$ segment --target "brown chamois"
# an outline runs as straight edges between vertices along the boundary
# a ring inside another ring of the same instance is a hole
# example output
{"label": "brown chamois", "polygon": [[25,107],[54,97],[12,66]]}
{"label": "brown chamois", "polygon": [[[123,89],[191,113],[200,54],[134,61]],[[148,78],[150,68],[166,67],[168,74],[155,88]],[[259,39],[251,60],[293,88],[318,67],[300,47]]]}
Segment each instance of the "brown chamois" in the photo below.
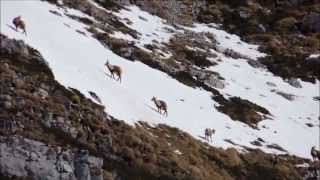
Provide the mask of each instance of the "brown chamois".
{"label": "brown chamois", "polygon": [[278,164],[280,163],[280,159],[278,155],[274,154],[272,154],[270,160],[272,164],[273,168],[274,167]]}
{"label": "brown chamois", "polygon": [[213,129],[209,128],[206,128],[205,131],[205,140],[209,141],[207,142],[212,142],[212,136],[215,132],[216,131],[212,128]]}
{"label": "brown chamois", "polygon": [[167,107],[166,101],[165,103],[163,100],[159,100],[155,98],[157,97],[154,97],[150,100],[154,102],[157,108],[157,110],[161,115],[162,113],[161,109],[162,110],[165,112],[163,114],[166,116],[168,116]]}
{"label": "brown chamois", "polygon": [[314,160],[318,160],[316,159],[320,160],[320,152],[318,149],[317,151],[314,145],[311,150],[311,155],[313,159]]}
{"label": "brown chamois", "polygon": [[15,26],[17,32],[19,29],[23,30],[23,32],[26,36],[27,34],[26,30],[26,26],[25,22],[21,19],[21,16],[17,16],[19,17],[16,17],[13,19],[13,23]]}
{"label": "brown chamois", "polygon": [[113,79],[115,79],[115,78],[114,74],[116,74],[118,77],[118,79],[116,79],[118,81],[119,80],[121,84],[121,82],[122,70],[120,66],[115,65],[111,65],[108,60],[105,64],[105,65],[108,69],[110,72]]}

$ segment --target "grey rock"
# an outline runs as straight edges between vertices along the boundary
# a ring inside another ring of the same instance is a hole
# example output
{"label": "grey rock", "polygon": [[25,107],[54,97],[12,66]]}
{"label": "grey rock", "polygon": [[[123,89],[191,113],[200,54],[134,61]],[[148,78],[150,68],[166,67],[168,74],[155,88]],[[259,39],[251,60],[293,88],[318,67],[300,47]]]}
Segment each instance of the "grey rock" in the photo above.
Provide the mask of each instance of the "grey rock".
{"label": "grey rock", "polygon": [[226,56],[236,59],[241,59],[239,58],[246,59],[250,59],[248,56],[241,54],[240,53],[228,48],[229,49],[225,49],[223,52]]}
{"label": "grey rock", "polygon": [[1,53],[17,54],[21,56],[25,57],[29,56],[29,52],[28,48],[25,43],[21,40],[13,40],[5,38],[2,38],[1,41],[0,45]]}
{"label": "grey rock", "polygon": [[196,69],[191,67],[187,69],[188,73],[193,77],[194,77],[199,81],[201,81],[214,88],[224,89],[225,85],[223,81],[224,80],[219,79],[218,75],[212,73],[212,72],[200,69]]}
{"label": "grey rock", "polygon": [[12,99],[13,98],[9,95],[5,94],[6,95],[0,95],[0,100],[5,101],[11,101]]}
{"label": "grey rock", "polygon": [[43,113],[43,120],[42,122],[45,127],[50,128],[52,127],[53,119],[53,113],[51,112],[46,111],[44,112]]}
{"label": "grey rock", "polygon": [[4,63],[0,65],[0,70],[6,72],[10,70],[10,67],[8,63]]}
{"label": "grey rock", "polygon": [[16,99],[16,104],[17,108],[21,109],[25,107],[26,103],[27,102],[23,99],[25,98],[19,97]]}
{"label": "grey rock", "polygon": [[[102,172],[103,160],[99,158],[90,156],[87,150],[83,151],[87,153],[80,155],[74,155],[70,149],[67,149],[62,152],[60,151],[61,147],[48,146],[41,142],[28,139],[18,136],[12,136],[8,137],[0,136],[0,166],[1,174],[7,176],[16,176],[22,178],[30,178],[36,180],[86,180],[101,180],[101,174],[97,173],[90,177],[90,167],[95,167],[95,172]],[[81,176],[76,177],[76,172]]]}
{"label": "grey rock", "polygon": [[302,86],[300,82],[296,79],[295,78],[291,78],[286,81],[292,86],[298,88],[302,88]]}
{"label": "grey rock", "polygon": [[121,56],[125,57],[126,58],[131,58],[133,55],[133,48],[131,47],[122,47],[121,49],[120,47],[120,52]]}
{"label": "grey rock", "polygon": [[38,89],[38,96],[39,94],[40,98],[45,99],[49,96],[49,93],[45,90],[41,88]]}
{"label": "grey rock", "polygon": [[65,122],[65,118],[60,116],[58,116],[56,120],[57,123],[61,123],[61,124]]}
{"label": "grey rock", "polygon": [[308,61],[312,63],[319,64],[320,66],[320,56],[316,57],[310,58],[311,57],[307,58]]}
{"label": "grey rock", "polygon": [[206,83],[212,87],[219,88],[219,89],[223,89],[225,86],[225,85],[222,80],[220,80],[217,76],[213,75],[212,75],[206,80],[205,81]]}
{"label": "grey rock", "polygon": [[309,32],[313,32],[315,33],[320,32],[320,13],[316,13],[314,12],[307,15],[303,18],[301,27],[303,31]]}
{"label": "grey rock", "polygon": [[239,11],[239,16],[243,19],[247,19],[251,17],[251,13],[250,15],[249,12],[243,11]]}
{"label": "grey rock", "polygon": [[252,59],[248,60],[248,64],[255,68],[260,68],[264,69],[267,67],[261,63],[260,62],[256,60],[250,60]]}
{"label": "grey rock", "polygon": [[13,104],[9,101],[5,101],[3,104],[3,108],[7,110],[11,109],[13,106]]}
{"label": "grey rock", "polygon": [[89,163],[89,158],[88,151],[84,150],[80,150],[76,155],[74,167],[75,167],[75,174],[77,178],[77,180],[91,180],[90,170]]}
{"label": "grey rock", "polygon": [[44,90],[49,91],[50,87],[49,89],[49,86],[45,85],[47,84],[41,83],[40,86],[40,88]]}
{"label": "grey rock", "polygon": [[194,68],[190,68],[189,71],[189,72],[191,76],[197,78],[195,79],[202,81],[203,79],[204,81],[207,75],[206,73],[200,70]]}

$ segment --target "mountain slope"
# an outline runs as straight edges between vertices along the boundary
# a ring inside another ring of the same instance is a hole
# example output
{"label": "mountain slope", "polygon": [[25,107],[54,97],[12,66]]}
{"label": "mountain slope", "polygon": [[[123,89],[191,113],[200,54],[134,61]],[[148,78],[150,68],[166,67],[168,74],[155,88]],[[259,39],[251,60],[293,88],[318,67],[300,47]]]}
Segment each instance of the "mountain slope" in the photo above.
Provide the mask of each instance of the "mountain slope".
{"label": "mountain slope", "polygon": [[0,75],[0,85],[1,89],[0,106],[0,179],[14,179],[23,180],[30,179],[67,180],[74,179],[139,180],[148,180],[152,179],[165,180],[185,180],[192,179],[196,180],[223,179],[299,179],[307,172],[306,168],[298,168],[302,162],[309,162],[308,160],[286,155],[277,157],[279,162],[271,155],[258,150],[251,150],[247,153],[240,153],[234,148],[223,149],[213,147],[199,141],[178,129],[161,124],[154,127],[142,122],[137,123],[135,127],[126,124],[105,113],[104,108],[86,98],[78,91],[74,89],[67,89],[54,80],[54,76],[39,52],[20,41],[10,39],[1,34]]}
{"label": "mountain slope", "polygon": [[[1,32],[9,37],[23,40],[41,52],[49,64],[57,81],[65,86],[77,89],[87,97],[91,97],[89,91],[96,93],[100,98],[105,110],[116,118],[121,119],[132,125],[138,121],[144,121],[151,124],[164,123],[181,129],[198,138],[203,135],[204,129],[208,127],[216,129],[213,146],[244,148],[242,147],[257,148],[251,143],[259,138],[264,140],[263,147],[258,147],[268,152],[282,152],[268,147],[277,144],[291,154],[310,158],[309,152],[310,148],[318,143],[316,137],[319,125],[317,119],[318,102],[312,99],[318,95],[319,80],[315,84],[300,82],[303,88],[296,88],[265,70],[255,68],[248,65],[248,61],[265,55],[257,51],[257,46],[247,44],[235,36],[208,25],[198,24],[193,27],[181,27],[177,28],[166,24],[159,18],[141,10],[135,6],[131,6],[116,12],[110,12],[115,16],[126,26],[138,32],[138,38],[120,33],[111,34],[115,39],[120,38],[134,42],[137,47],[151,53],[145,46],[156,40],[157,48],[160,53],[173,35],[183,31],[206,32],[212,33],[219,44],[216,49],[211,49],[218,57],[207,59],[218,64],[215,66],[207,67],[206,70],[218,72],[224,80],[225,88],[218,90],[225,99],[238,96],[259,105],[270,112],[270,116],[258,124],[257,129],[251,127],[238,121],[234,121],[227,115],[217,110],[219,103],[212,100],[212,93],[200,88],[194,88],[183,84],[164,73],[149,67],[143,63],[122,58],[93,38],[88,26],[71,18],[66,14],[89,19],[93,22],[98,21],[76,10],[59,8],[46,2],[30,1],[1,1]],[[124,75],[121,84],[108,77],[109,72],[105,69],[104,64],[107,59],[113,64],[119,64],[124,70]],[[12,18],[20,13],[26,21],[28,37],[16,32],[10,28]],[[154,109],[154,105],[150,100],[154,95],[168,102],[169,118],[161,117]],[[228,49],[245,56],[238,59],[225,56]],[[174,51],[169,49],[161,60],[166,61]],[[293,94],[294,101],[286,99],[280,95]],[[62,17],[48,12],[51,10],[58,12]],[[311,123],[314,127],[308,127],[305,123]],[[236,144],[229,144],[229,139]],[[270,82],[276,85],[270,87]]]}

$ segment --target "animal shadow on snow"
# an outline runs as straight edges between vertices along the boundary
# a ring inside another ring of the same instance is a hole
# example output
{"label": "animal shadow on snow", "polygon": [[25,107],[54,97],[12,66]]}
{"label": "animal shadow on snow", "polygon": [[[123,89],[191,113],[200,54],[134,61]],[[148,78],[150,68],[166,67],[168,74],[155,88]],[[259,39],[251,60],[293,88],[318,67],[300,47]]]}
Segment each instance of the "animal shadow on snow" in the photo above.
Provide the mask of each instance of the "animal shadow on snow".
{"label": "animal shadow on snow", "polygon": [[204,136],[198,135],[198,137],[204,140],[206,140]]}
{"label": "animal shadow on snow", "polygon": [[147,104],[144,105],[146,106],[153,111],[158,112],[156,113],[160,114],[157,109]]}
{"label": "animal shadow on snow", "polygon": [[104,72],[105,75],[112,79],[113,79],[112,75],[108,73]]}
{"label": "animal shadow on snow", "polygon": [[17,32],[18,32],[15,27],[12,26],[8,24],[6,24],[8,27]]}

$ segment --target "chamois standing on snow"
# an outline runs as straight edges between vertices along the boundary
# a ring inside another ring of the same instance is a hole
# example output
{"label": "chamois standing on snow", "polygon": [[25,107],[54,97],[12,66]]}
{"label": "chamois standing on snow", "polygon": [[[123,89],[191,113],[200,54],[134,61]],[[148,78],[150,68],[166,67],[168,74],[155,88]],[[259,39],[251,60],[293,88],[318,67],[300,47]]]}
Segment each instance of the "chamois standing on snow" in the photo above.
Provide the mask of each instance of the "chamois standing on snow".
{"label": "chamois standing on snow", "polygon": [[212,136],[215,132],[216,131],[212,128],[213,129],[209,128],[206,128],[205,131],[205,140],[209,141],[207,142],[212,142]]}
{"label": "chamois standing on snow", "polygon": [[122,70],[120,66],[115,65],[111,65],[108,60],[105,64],[105,65],[108,69],[110,72],[113,79],[115,79],[115,78],[114,74],[116,74],[118,77],[118,79],[116,79],[118,81],[119,80],[121,84],[121,82]]}
{"label": "chamois standing on snow", "polygon": [[163,100],[159,100],[155,98],[157,97],[154,97],[150,100],[154,102],[156,106],[159,113],[162,114],[162,109],[164,112],[163,114],[166,116],[168,116],[167,107],[166,101],[165,103]]}
{"label": "chamois standing on snow", "polygon": [[13,23],[15,26],[17,32],[19,29],[23,30],[23,32],[26,36],[27,34],[26,30],[26,26],[25,22],[21,19],[21,16],[17,16],[19,17],[16,17],[13,19]]}
{"label": "chamois standing on snow", "polygon": [[320,160],[320,152],[318,149],[317,151],[314,145],[311,150],[311,155],[313,159],[314,160],[318,160],[316,159]]}

